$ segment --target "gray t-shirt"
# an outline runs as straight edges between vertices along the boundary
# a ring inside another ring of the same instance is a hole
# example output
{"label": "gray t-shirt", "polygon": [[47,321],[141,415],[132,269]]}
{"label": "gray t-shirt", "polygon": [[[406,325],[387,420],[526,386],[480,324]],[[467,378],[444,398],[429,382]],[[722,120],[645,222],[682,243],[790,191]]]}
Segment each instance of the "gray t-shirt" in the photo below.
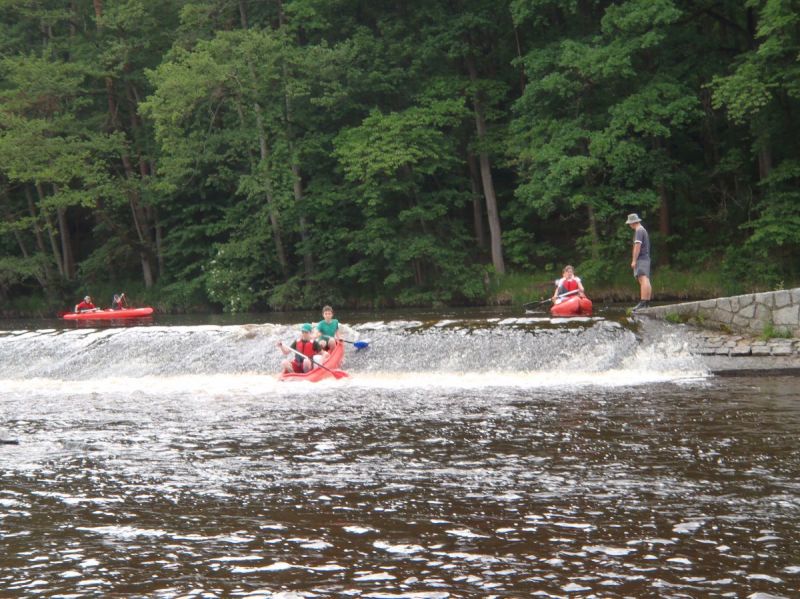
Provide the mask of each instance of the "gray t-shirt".
{"label": "gray t-shirt", "polygon": [[641,243],[641,248],[639,254],[638,259],[650,259],[650,245],[649,236],[645,228],[641,225],[636,229],[635,234],[634,243]]}

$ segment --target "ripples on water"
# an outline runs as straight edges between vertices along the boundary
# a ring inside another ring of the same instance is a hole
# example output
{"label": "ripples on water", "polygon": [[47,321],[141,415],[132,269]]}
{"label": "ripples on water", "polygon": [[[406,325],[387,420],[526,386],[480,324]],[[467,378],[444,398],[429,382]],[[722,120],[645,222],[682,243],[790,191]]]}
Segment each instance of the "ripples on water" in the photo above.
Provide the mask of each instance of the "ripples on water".
{"label": "ripples on water", "polygon": [[521,594],[621,596],[701,596],[760,592],[789,597],[798,591],[798,395],[784,392],[794,381],[773,382],[778,393],[738,380],[690,387],[668,384],[654,388],[531,390],[485,388],[480,394],[420,389],[370,391],[356,386],[307,385],[250,395],[127,393],[32,395],[4,399],[4,428],[23,442],[2,448],[0,506],[3,551],[0,585],[13,595],[122,593],[170,597],[202,592],[207,596],[268,594],[289,589],[311,595],[445,597]]}
{"label": "ripples on water", "polygon": [[548,375],[408,373],[367,372],[343,383],[288,385],[254,373],[73,381],[43,379],[8,381],[0,394],[0,437],[20,439],[20,445],[0,445],[0,596],[299,597],[706,597],[791,597],[800,594],[800,458],[796,444],[800,417],[796,379],[658,378],[632,385],[594,373],[601,384],[574,381],[570,370]]}

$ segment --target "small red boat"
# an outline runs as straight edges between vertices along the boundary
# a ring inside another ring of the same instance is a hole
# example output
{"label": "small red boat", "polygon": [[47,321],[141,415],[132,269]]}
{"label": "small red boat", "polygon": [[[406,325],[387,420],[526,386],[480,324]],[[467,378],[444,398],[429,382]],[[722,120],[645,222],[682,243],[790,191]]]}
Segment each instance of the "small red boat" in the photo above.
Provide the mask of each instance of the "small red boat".
{"label": "small red boat", "polygon": [[107,320],[148,317],[152,315],[154,311],[152,307],[142,307],[140,308],[130,308],[115,310],[107,309],[76,313],[65,313],[62,317],[67,320]]}
{"label": "small red boat", "polygon": [[317,365],[311,370],[305,373],[281,373],[278,380],[285,381],[304,381],[317,382],[328,377],[343,378],[349,376],[346,372],[338,369],[342,361],[344,353],[344,344],[340,340],[329,354],[328,358],[323,364],[324,368]]}
{"label": "small red boat", "polygon": [[582,297],[575,295],[564,299],[559,303],[552,306],[550,311],[552,316],[557,317],[588,316],[592,316],[592,302],[586,297]]}

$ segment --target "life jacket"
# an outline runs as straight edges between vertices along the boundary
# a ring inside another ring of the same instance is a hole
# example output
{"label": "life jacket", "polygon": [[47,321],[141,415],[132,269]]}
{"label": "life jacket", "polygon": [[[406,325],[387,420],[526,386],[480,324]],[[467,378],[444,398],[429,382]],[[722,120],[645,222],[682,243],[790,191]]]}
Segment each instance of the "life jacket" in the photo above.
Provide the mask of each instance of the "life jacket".
{"label": "life jacket", "polygon": [[573,278],[568,280],[566,279],[562,279],[560,287],[564,289],[564,292],[570,292],[579,289],[577,279],[573,277]]}
{"label": "life jacket", "polygon": [[[296,350],[313,361],[313,356],[315,355],[314,346],[314,341],[312,340],[305,342],[300,339],[296,341]],[[299,356],[295,353],[295,360],[300,363],[302,363],[304,359]]]}

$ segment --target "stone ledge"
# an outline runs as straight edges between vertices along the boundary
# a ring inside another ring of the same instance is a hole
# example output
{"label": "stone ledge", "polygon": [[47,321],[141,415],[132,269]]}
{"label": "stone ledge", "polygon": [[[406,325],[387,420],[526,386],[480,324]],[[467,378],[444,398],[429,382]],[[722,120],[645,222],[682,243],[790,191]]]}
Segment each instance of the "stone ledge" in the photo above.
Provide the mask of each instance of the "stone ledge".
{"label": "stone ledge", "polygon": [[689,322],[699,326],[739,332],[748,335],[757,335],[766,330],[770,330],[788,333],[800,338],[800,287],[795,289],[767,292],[676,304],[656,306],[636,311],[636,315],[646,316],[658,319],[667,319],[679,322]]}
{"label": "stone ledge", "polygon": [[791,357],[735,357],[713,356],[703,356],[702,360],[706,368],[715,375],[724,376],[800,376],[800,358],[795,356]]}
{"label": "stone ledge", "polygon": [[728,335],[721,334],[717,331],[709,331],[693,328],[688,332],[689,342],[689,350],[693,353],[704,356],[713,355],[719,355],[733,357],[745,356],[768,357],[772,356],[779,357],[786,357],[793,356],[800,359],[800,339],[791,339],[777,338],[766,340],[734,334]]}

